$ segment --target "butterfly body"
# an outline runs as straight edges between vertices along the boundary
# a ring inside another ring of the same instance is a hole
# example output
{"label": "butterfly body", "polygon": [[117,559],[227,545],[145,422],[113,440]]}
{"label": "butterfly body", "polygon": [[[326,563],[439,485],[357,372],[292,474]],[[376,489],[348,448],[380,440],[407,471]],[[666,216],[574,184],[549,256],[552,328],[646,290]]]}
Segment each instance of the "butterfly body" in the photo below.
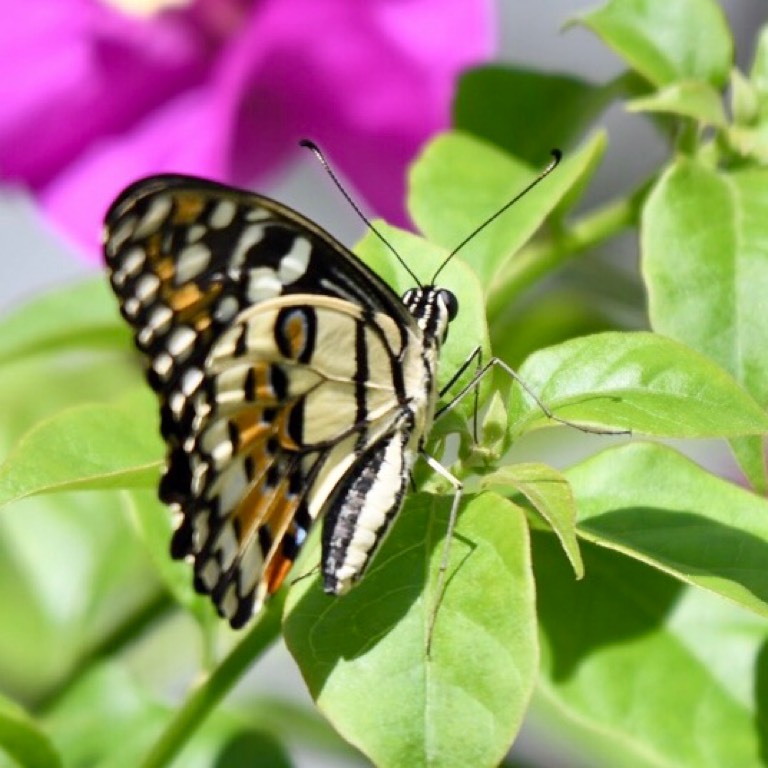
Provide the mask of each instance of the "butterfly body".
{"label": "butterfly body", "polygon": [[196,589],[211,596],[221,614],[240,627],[285,578],[314,521],[323,518],[321,569],[325,592],[343,594],[360,578],[402,506],[413,463],[422,449],[434,416],[439,352],[457,308],[453,294],[432,285],[409,290],[401,300],[379,277],[317,225],[270,199],[191,177],[159,175],[133,184],[113,204],[106,218],[105,258],[123,315],[133,328],[136,344],[147,358],[147,378],[161,400],[161,432],[167,444],[167,464],[160,486],[160,498],[179,514],[171,546],[172,556],[193,561]]}

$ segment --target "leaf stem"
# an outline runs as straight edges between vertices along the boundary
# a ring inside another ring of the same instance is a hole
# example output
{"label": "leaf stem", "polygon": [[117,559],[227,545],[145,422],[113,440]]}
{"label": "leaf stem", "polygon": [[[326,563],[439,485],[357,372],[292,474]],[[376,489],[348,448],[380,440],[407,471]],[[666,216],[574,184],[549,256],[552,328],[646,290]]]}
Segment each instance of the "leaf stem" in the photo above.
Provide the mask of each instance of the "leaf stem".
{"label": "leaf stem", "polygon": [[610,203],[586,215],[569,227],[559,231],[554,236],[531,244],[524,248],[509,261],[508,266],[497,275],[490,288],[487,303],[488,320],[491,325],[502,311],[531,285],[575,255],[618,234],[625,229],[636,225],[638,220],[639,200],[648,191],[645,183],[630,196]]}
{"label": "leaf stem", "polygon": [[140,768],[162,768],[169,765],[186,743],[195,733],[216,704],[228,693],[258,656],[276,639],[279,634],[286,590],[282,589],[272,597],[266,610],[260,618],[215,670],[195,688],[174,715],[146,757]]}

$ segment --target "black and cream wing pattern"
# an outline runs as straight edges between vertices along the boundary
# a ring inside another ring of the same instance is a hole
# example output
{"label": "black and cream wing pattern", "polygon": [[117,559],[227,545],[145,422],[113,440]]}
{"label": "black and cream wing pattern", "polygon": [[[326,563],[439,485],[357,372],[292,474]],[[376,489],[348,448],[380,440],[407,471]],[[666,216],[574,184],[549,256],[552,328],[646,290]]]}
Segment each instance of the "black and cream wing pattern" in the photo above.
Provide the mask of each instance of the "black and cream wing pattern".
{"label": "black and cream wing pattern", "polygon": [[457,305],[452,293],[430,286],[414,288],[401,299],[378,276],[316,224],[273,200],[202,179],[167,174],[138,181],[119,195],[107,214],[104,251],[112,287],[146,362],[147,378],[160,400],[161,432],[167,446],[166,465],[158,494],[175,513],[176,527],[170,547],[173,557],[193,562],[195,589],[208,595],[233,627],[241,627],[284,580],[314,521],[323,518],[321,568],[325,591],[340,595],[359,579],[403,503],[413,461],[422,447],[434,414],[437,357]]}

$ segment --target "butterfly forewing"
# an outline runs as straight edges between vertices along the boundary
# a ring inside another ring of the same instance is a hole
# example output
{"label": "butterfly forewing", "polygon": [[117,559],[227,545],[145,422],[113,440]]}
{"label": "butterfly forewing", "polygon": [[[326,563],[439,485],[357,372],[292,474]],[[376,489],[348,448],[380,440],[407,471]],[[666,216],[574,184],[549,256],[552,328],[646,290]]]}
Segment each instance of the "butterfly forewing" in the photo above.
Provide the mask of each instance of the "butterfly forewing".
{"label": "butterfly forewing", "polygon": [[434,374],[439,334],[423,322],[435,323],[434,294],[421,312],[405,306],[386,284],[318,226],[272,200],[207,181],[181,176],[158,176],[132,184],[112,205],[106,219],[105,256],[122,314],[134,329],[137,347],[146,355],[148,380],[161,399],[161,431],[167,443],[167,465],[160,487],[160,498],[181,514],[171,547],[173,557],[193,559],[196,589],[209,595],[233,626],[240,626],[285,577],[315,519],[326,514],[323,542],[323,570],[326,592],[342,593],[360,576],[401,505],[411,467],[434,407]]}

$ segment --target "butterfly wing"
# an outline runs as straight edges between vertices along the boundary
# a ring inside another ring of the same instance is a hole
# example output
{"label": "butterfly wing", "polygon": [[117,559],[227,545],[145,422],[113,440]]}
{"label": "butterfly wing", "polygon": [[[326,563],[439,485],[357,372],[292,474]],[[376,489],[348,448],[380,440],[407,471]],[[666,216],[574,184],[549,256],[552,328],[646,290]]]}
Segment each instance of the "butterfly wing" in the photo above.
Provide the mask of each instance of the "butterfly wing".
{"label": "butterfly wing", "polygon": [[253,607],[279,587],[315,519],[326,509],[328,499],[343,477],[357,465],[371,443],[397,428],[401,409],[392,377],[382,376],[372,385],[366,365],[352,353],[352,343],[344,355],[341,344],[362,337],[367,355],[394,364],[398,329],[388,316],[380,314],[365,318],[360,308],[338,299],[300,294],[267,300],[242,313],[213,346],[206,361],[206,387],[194,398],[192,426],[186,445],[170,454],[168,471],[161,486],[162,499],[183,509],[184,517],[175,534],[172,551],[176,557],[193,556],[198,589],[211,595],[223,613],[237,626],[249,617]]}
{"label": "butterfly wing", "polygon": [[319,227],[273,201],[206,181],[180,176],[158,176],[136,183],[120,196],[107,214],[105,255],[123,315],[134,328],[136,344],[148,358],[148,379],[161,400],[161,429],[168,446],[167,467],[160,486],[160,497],[182,513],[172,544],[173,556],[193,558],[197,590],[211,595],[219,610],[235,626],[242,626],[264,597],[278,589],[316,517],[324,510],[345,475],[355,474],[371,447],[396,430],[404,394],[398,368],[410,335],[415,333],[413,317],[387,285]]}

